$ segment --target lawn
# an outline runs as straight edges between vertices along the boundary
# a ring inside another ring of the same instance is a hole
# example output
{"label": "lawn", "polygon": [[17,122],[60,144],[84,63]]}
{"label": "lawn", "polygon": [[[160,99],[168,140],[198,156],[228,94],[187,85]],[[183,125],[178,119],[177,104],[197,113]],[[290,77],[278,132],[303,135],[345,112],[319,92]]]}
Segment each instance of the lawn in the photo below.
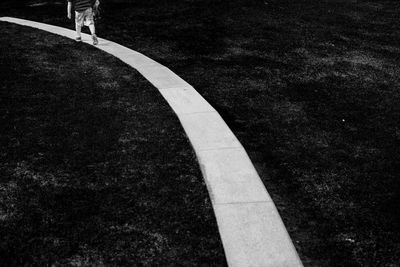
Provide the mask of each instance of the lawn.
{"label": "lawn", "polygon": [[225,259],[212,208],[195,156],[178,120],[157,90],[134,70],[113,57],[87,45],[41,31],[2,22],[0,44],[0,153],[0,257],[2,266],[98,266],[173,265],[178,262],[186,266],[205,264],[225,265]]}
{"label": "lawn", "polygon": [[[400,261],[400,176],[400,18],[400,2],[392,0],[385,1],[257,0],[191,0],[173,1],[137,0],[130,4],[104,4],[102,19],[98,21],[99,35],[138,50],[169,67],[191,84],[217,109],[244,145],[278,208],[305,266],[397,266]],[[47,7],[8,9],[0,12],[72,28],[72,23],[64,18],[65,9],[64,5],[52,5]]]}

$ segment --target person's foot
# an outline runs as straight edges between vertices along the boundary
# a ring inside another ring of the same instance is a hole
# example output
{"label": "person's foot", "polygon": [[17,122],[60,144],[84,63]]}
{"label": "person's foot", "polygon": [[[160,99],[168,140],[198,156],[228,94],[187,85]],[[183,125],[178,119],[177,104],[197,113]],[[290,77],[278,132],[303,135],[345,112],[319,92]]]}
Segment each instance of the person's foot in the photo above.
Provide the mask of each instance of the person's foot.
{"label": "person's foot", "polygon": [[92,36],[93,41],[93,45],[97,45],[98,44],[98,40],[96,35],[94,33]]}
{"label": "person's foot", "polygon": [[76,37],[75,40],[77,42],[82,42],[82,38],[80,37]]}

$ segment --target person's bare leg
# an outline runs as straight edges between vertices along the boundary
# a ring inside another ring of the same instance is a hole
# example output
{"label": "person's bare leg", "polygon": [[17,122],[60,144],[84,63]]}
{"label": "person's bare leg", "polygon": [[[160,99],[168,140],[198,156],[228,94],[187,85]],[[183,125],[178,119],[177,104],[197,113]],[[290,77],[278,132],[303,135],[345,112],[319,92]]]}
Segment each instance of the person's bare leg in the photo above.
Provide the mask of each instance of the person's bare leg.
{"label": "person's bare leg", "polygon": [[80,41],[81,39],[81,30],[82,26],[80,24],[76,23],[76,32],[77,38],[76,36],[77,41]]}
{"label": "person's bare leg", "polygon": [[91,34],[91,35],[95,35],[96,34],[95,31],[95,25],[94,24],[90,24],[89,27]]}
{"label": "person's bare leg", "polygon": [[95,30],[95,26],[94,24],[90,24],[89,27],[92,37],[93,40],[93,44],[96,45],[98,44],[98,41]]}

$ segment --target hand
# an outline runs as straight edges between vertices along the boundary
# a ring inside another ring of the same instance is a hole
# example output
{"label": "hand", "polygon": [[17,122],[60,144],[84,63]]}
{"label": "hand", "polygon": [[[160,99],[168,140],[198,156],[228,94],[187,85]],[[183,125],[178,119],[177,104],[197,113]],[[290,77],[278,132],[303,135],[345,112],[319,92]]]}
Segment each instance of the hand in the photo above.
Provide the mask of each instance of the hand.
{"label": "hand", "polygon": [[68,13],[67,15],[68,19],[71,19],[71,13]]}

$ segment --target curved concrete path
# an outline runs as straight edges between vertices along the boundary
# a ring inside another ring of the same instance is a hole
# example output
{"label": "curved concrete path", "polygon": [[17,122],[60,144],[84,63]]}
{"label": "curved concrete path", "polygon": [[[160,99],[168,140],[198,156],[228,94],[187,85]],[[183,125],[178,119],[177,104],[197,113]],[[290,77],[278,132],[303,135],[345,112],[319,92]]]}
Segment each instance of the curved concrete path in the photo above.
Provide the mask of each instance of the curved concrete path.
{"label": "curved concrete path", "polygon": [[[302,266],[301,262],[275,206],[243,147],[214,108],[203,99],[194,88],[170,70],[142,54],[110,41],[100,38],[98,48],[115,56],[138,71],[158,89],[177,115],[196,153],[211,198],[227,260],[229,266],[285,266],[289,267]],[[10,17],[2,17],[0,20],[36,28],[70,38],[76,37],[74,31],[59,27]],[[89,35],[83,35],[83,41],[91,44],[91,39]]]}

